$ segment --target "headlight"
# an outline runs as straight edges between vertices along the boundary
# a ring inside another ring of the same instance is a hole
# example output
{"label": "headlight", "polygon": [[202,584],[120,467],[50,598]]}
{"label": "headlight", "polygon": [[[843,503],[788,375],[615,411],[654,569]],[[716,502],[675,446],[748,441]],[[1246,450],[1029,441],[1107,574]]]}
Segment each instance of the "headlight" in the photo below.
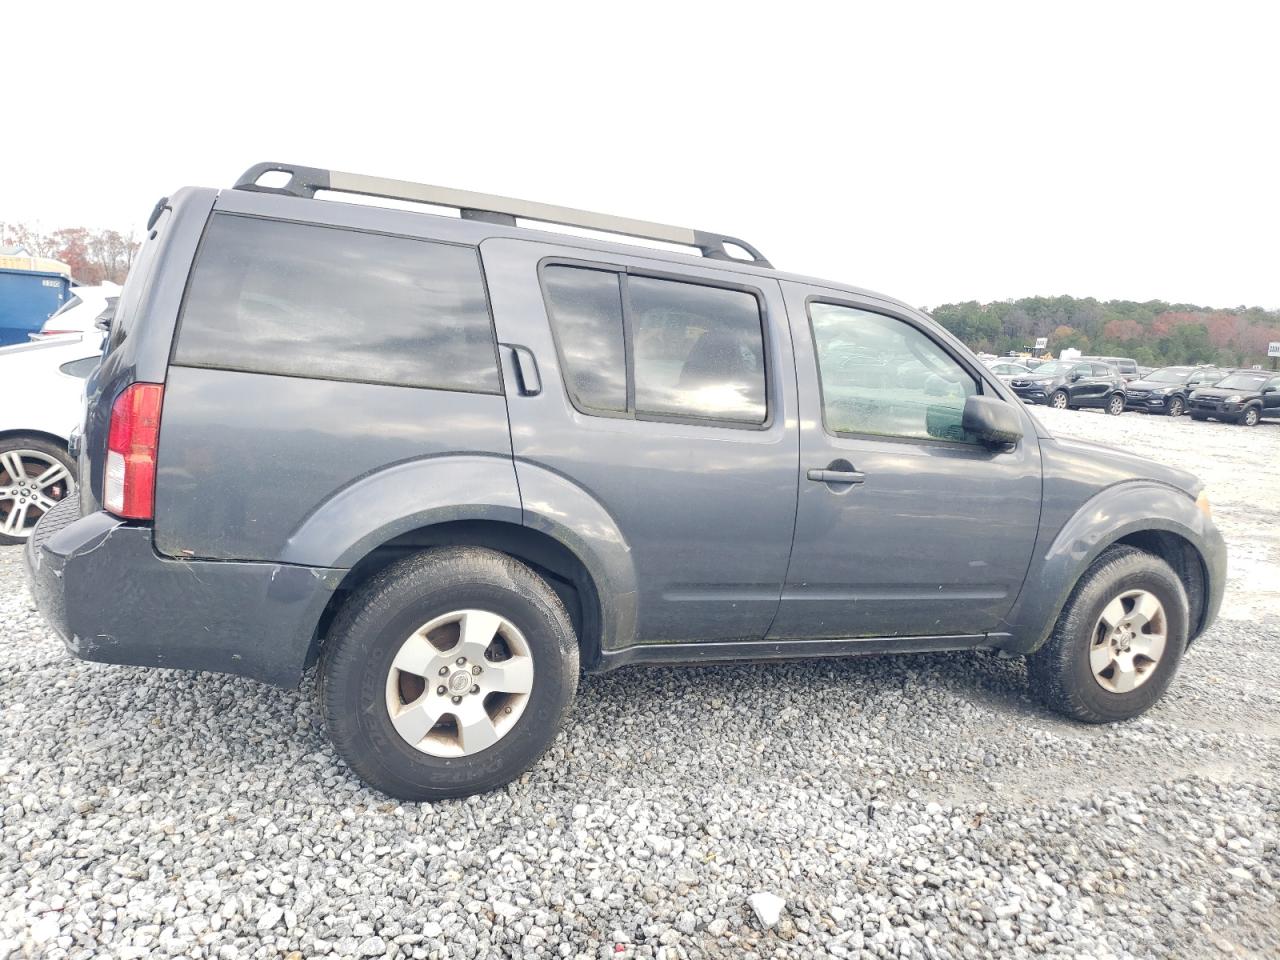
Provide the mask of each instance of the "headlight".
{"label": "headlight", "polygon": [[1224,401],[1227,403],[1239,403],[1243,400],[1242,396],[1238,395],[1234,395],[1229,397]]}
{"label": "headlight", "polygon": [[1160,388],[1152,391],[1154,395],[1166,396],[1174,391],[1174,387],[1166,387],[1164,388]]}
{"label": "headlight", "polygon": [[1205,491],[1201,491],[1196,500],[1196,506],[1206,517],[1211,519],[1212,513],[1210,502]]}

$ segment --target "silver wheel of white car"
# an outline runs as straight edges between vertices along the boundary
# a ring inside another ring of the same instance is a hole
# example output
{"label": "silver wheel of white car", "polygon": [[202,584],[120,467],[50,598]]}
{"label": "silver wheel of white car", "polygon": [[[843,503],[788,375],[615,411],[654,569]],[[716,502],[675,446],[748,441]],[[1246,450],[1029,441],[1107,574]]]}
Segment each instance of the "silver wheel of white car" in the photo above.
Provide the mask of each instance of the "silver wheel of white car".
{"label": "silver wheel of white car", "polygon": [[1094,678],[1102,688],[1112,693],[1126,693],[1143,685],[1153,674],[1163,655],[1167,640],[1167,624],[1163,605],[1155,595],[1147,590],[1137,589],[1124,592],[1107,604],[1095,625],[1089,656]]}
{"label": "silver wheel of white car", "polygon": [[47,441],[37,437],[16,437],[0,443],[0,544],[15,544],[26,540],[40,518],[75,488],[69,461],[66,454]]}
{"label": "silver wheel of white car", "polygon": [[435,618],[411,634],[399,648],[387,676],[386,705],[393,726],[409,746],[436,757],[468,757],[492,746],[514,727],[523,713],[533,687],[534,663],[527,641],[513,623],[497,614],[481,610],[460,610]]}

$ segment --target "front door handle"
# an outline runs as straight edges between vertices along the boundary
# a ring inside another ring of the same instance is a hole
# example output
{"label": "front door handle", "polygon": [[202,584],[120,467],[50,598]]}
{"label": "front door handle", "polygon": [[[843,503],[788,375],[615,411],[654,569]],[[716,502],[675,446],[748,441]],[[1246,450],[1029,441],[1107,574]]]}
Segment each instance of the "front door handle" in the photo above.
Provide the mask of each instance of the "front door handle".
{"label": "front door handle", "polygon": [[851,470],[819,469],[808,469],[807,478],[812,481],[836,484],[853,484],[865,482],[865,474]]}

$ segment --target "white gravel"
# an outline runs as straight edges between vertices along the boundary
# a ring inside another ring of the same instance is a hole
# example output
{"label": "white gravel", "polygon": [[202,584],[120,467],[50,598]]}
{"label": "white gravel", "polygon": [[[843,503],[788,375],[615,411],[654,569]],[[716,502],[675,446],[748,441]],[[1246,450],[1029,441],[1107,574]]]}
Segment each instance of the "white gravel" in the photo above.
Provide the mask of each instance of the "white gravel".
{"label": "white gravel", "polygon": [[[925,655],[765,666],[632,670],[584,681],[567,730],[532,772],[503,791],[465,801],[401,807],[362,787],[337,760],[323,737],[309,687],[290,693],[227,677],[89,665],[71,659],[32,609],[22,580],[20,550],[0,548],[0,960],[10,957],[673,957],[1274,957],[1280,954],[1280,472],[1280,424],[1243,428],[1141,417],[1041,411],[1051,428],[1189,466],[1208,480],[1216,513],[1232,547],[1227,615],[1191,651],[1168,698],[1143,720],[1106,729],[1073,726],[1029,701],[1022,663],[989,655]],[[771,928],[757,917],[762,892],[786,901]]]}

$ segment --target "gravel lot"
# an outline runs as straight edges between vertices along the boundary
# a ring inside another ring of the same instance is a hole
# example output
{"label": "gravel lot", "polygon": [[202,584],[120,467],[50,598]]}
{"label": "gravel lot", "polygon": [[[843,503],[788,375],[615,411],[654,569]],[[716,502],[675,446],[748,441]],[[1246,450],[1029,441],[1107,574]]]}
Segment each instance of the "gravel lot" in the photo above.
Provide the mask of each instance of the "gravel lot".
{"label": "gravel lot", "polygon": [[[921,655],[769,666],[632,670],[584,681],[568,729],[530,774],[501,792],[465,801],[403,807],[361,787],[339,763],[324,739],[310,688],[288,693],[233,678],[81,664],[69,657],[28,601],[18,548],[0,550],[0,957],[554,956],[615,957],[1277,957],[1280,949],[1280,424],[1248,428],[1143,417],[1043,411],[1042,420],[1059,432],[1111,442],[1201,473],[1231,547],[1232,574],[1223,619],[1190,652],[1168,698],[1143,720],[1106,729],[1077,726],[1045,713],[1027,698],[1023,664],[991,655]],[[765,930],[747,900],[762,891],[785,899],[780,922]]]}

